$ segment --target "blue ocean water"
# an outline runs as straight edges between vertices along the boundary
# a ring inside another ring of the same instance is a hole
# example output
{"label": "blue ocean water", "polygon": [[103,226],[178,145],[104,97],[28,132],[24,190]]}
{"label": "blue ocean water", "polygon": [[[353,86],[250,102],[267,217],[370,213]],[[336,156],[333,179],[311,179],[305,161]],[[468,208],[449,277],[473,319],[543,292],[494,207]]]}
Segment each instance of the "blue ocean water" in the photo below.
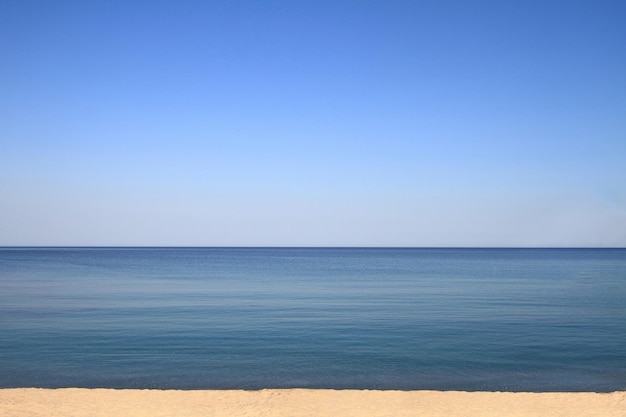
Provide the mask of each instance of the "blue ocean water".
{"label": "blue ocean water", "polygon": [[110,387],[114,388],[243,389],[304,387],[321,388],[543,391],[609,391],[626,389],[626,249],[381,249],[333,248],[0,248],[0,387]]}

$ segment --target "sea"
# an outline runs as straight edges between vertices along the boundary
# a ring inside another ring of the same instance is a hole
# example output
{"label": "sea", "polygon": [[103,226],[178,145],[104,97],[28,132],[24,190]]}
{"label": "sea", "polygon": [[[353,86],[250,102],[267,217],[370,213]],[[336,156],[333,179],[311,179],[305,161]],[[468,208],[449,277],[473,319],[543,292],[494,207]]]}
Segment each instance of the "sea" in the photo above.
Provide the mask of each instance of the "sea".
{"label": "sea", "polygon": [[296,388],[497,391],[585,391],[606,392],[626,389],[626,249],[331,248],[4,248],[0,248],[0,387],[59,387],[167,389],[231,389]]}

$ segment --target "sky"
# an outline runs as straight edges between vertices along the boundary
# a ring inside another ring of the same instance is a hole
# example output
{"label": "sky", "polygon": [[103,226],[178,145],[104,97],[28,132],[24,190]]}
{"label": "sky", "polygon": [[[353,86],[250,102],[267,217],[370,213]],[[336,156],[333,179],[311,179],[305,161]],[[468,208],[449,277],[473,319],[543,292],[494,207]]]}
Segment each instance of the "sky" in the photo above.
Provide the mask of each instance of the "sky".
{"label": "sky", "polygon": [[0,0],[0,246],[287,246],[626,247],[626,2],[617,0],[409,1],[274,1]]}

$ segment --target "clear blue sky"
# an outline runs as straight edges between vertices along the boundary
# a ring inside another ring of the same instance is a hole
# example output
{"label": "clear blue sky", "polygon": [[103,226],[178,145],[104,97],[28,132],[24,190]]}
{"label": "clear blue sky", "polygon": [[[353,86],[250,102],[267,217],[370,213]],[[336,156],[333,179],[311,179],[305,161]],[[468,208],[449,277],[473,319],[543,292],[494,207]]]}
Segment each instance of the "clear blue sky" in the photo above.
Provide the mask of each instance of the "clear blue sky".
{"label": "clear blue sky", "polygon": [[453,246],[626,246],[626,1],[296,1],[62,1],[0,0],[0,245]]}

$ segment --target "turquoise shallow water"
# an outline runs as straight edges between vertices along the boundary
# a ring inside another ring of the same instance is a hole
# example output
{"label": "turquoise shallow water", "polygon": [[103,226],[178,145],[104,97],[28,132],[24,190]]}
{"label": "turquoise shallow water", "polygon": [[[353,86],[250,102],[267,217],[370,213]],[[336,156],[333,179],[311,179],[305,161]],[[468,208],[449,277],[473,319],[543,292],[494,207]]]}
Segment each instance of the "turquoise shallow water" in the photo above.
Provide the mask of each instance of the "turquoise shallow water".
{"label": "turquoise shallow water", "polygon": [[318,388],[497,390],[522,391],[606,391],[626,389],[626,249],[402,249],[308,248],[0,248],[0,387],[84,387],[204,389],[313,387]]}

